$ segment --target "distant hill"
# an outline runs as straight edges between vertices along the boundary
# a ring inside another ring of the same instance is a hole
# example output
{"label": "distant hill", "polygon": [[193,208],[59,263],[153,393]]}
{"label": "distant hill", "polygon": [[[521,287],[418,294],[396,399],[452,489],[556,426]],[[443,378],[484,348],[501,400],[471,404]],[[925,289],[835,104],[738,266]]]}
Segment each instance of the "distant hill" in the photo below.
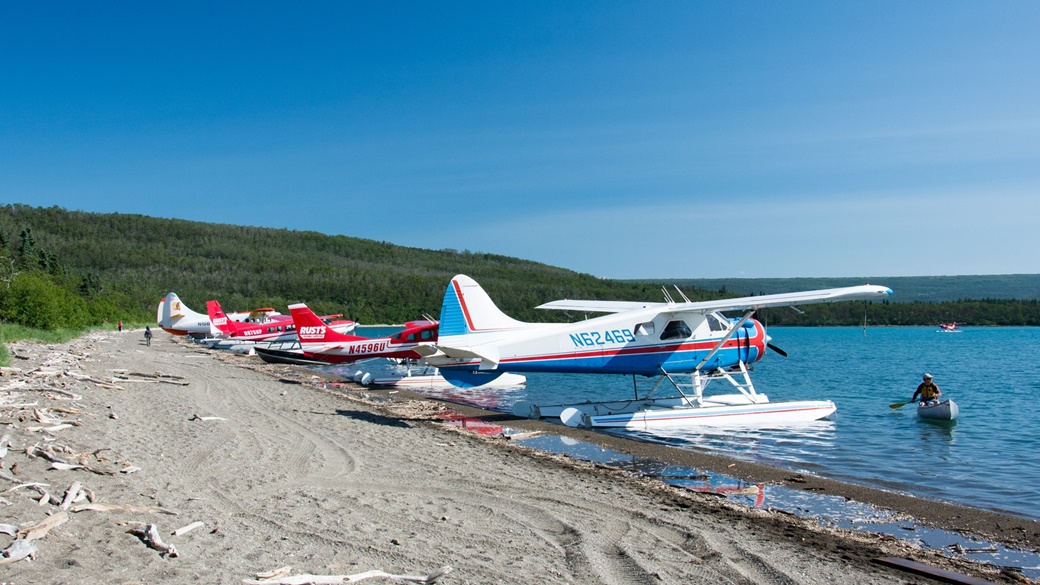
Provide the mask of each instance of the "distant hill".
{"label": "distant hill", "polygon": [[[868,279],[870,284],[878,284],[890,287],[894,292],[890,302],[946,302],[972,300],[1040,300],[1040,274],[1017,274],[1009,275],[882,277]],[[723,291],[740,295],[758,295],[850,286],[864,284],[866,280],[859,278],[738,278],[734,279],[678,279],[665,281],[684,287],[692,287],[713,291]],[[649,282],[653,281],[632,280],[631,282]]]}
{"label": "distant hill", "polygon": [[[454,274],[467,274],[480,282],[503,311],[515,318],[528,321],[575,320],[582,316],[534,309],[538,305],[558,298],[663,301],[662,284],[679,284],[691,301],[859,284],[861,279],[671,279],[657,282],[609,280],[522,259],[458,250],[428,250],[345,236],[331,236],[315,232],[215,224],[114,213],[104,214],[0,204],[0,284],[21,268],[25,286],[43,286],[25,272],[35,270],[53,280],[71,295],[88,299],[83,320],[153,320],[159,297],[173,290],[192,309],[202,311],[207,300],[216,299],[231,312],[269,305],[283,311],[289,303],[305,302],[321,314],[342,313],[363,323],[396,323],[439,314],[446,285]],[[897,291],[891,300],[869,303],[855,302],[805,306],[801,312],[781,308],[761,312],[773,325],[857,325],[867,318],[875,325],[919,325],[958,320],[975,325],[1040,325],[1040,275],[901,277],[871,279]],[[25,321],[27,316],[14,312],[0,293],[0,319]],[[18,296],[22,306],[32,306],[33,294]]]}

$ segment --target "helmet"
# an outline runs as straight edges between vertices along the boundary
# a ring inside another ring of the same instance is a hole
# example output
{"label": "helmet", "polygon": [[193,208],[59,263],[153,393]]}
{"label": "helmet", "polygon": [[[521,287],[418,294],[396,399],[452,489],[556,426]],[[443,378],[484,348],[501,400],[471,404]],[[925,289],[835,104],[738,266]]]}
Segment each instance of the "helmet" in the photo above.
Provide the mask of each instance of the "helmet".
{"label": "helmet", "polygon": [[930,380],[932,379],[932,375],[928,373],[926,373],[923,375],[923,379],[926,380]]}

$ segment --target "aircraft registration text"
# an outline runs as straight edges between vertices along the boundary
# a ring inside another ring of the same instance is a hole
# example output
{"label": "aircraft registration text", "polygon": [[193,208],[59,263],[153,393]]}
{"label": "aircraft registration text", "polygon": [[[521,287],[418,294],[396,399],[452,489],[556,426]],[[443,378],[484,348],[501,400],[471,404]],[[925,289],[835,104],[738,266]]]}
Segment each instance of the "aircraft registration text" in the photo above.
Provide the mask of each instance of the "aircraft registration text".
{"label": "aircraft registration text", "polygon": [[387,346],[387,341],[379,341],[375,342],[361,343],[349,346],[349,354],[369,353],[380,352],[385,350]]}
{"label": "aircraft registration text", "polygon": [[578,347],[588,347],[631,342],[635,341],[635,336],[629,329],[615,329],[614,330],[596,331],[585,332],[570,334],[570,338],[573,344]]}

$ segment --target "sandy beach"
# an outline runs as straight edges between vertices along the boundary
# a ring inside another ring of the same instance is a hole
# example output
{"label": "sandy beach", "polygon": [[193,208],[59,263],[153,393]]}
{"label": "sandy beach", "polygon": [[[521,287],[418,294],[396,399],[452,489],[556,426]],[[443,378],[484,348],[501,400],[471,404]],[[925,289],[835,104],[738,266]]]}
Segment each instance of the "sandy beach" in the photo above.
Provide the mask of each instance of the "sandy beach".
{"label": "sandy beach", "polygon": [[[241,583],[288,566],[279,575],[355,576],[371,570],[419,577],[450,567],[439,583],[740,583],[933,583],[937,581],[878,565],[877,557],[903,557],[998,583],[1022,583],[1021,576],[938,555],[891,538],[823,529],[808,520],[773,511],[751,509],[722,499],[520,447],[503,438],[483,437],[437,421],[446,405],[401,393],[390,402],[359,386],[324,386],[310,371],[263,364],[256,358],[206,350],[160,332],[148,348],[139,331],[95,333],[60,347],[12,343],[13,367],[1,381],[0,429],[10,446],[2,461],[0,523],[14,525],[36,550],[32,558],[0,564],[0,581],[6,584],[79,583]],[[1036,523],[894,496],[883,503],[909,511],[916,505],[950,528],[971,528],[1036,545]],[[696,458],[699,466],[725,466],[730,473],[777,481],[792,474],[695,454],[658,451],[655,457]],[[823,489],[871,501],[887,495],[814,478]],[[149,525],[175,553],[150,548],[142,536]],[[617,443],[616,449],[638,451],[654,447]],[[538,430],[538,421],[516,421],[516,427]],[[7,548],[15,537],[0,534],[0,548]],[[173,532],[199,522],[203,525],[178,535]],[[384,576],[365,582],[401,582]]]}

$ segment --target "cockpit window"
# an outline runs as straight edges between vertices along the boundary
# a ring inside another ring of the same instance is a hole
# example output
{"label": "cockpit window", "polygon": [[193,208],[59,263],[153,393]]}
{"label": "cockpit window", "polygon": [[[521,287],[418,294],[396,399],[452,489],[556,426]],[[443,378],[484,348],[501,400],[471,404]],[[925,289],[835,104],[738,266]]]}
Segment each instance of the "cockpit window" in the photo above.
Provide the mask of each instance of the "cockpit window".
{"label": "cockpit window", "polygon": [[716,315],[712,314],[705,315],[709,325],[710,331],[714,332],[719,331],[726,331],[728,328]]}
{"label": "cockpit window", "polygon": [[661,340],[678,339],[686,339],[692,335],[692,331],[684,321],[680,320],[668,322],[660,338]]}
{"label": "cockpit window", "polygon": [[654,322],[650,321],[650,322],[641,323],[636,325],[634,329],[634,335],[639,336],[648,336],[653,335],[655,331],[655,327]]}

